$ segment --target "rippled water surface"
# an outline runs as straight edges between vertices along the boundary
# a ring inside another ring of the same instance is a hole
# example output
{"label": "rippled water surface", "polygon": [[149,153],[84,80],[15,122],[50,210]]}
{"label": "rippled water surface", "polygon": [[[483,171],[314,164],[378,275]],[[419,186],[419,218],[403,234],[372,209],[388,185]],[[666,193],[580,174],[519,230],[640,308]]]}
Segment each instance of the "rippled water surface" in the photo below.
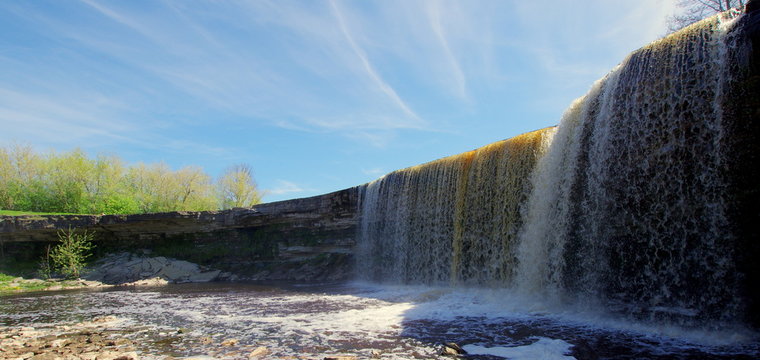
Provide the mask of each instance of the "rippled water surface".
{"label": "rippled water surface", "polygon": [[502,291],[421,287],[387,287],[352,283],[311,285],[283,284],[189,284],[137,289],[101,291],[76,291],[0,298],[0,324],[8,326],[43,326],[87,320],[106,315],[125,319],[120,326],[124,335],[137,341],[143,354],[154,358],[211,355],[218,357],[244,357],[244,350],[236,354],[233,347],[221,353],[219,344],[226,339],[237,339],[239,349],[263,346],[269,348],[271,357],[323,358],[328,355],[353,355],[360,358],[421,359],[439,358],[443,343],[455,342],[471,352],[471,359],[573,359],[620,358],[743,359],[760,358],[760,343],[755,333],[740,328],[717,331],[691,330],[618,321],[589,313],[550,310],[548,305],[521,301]]}

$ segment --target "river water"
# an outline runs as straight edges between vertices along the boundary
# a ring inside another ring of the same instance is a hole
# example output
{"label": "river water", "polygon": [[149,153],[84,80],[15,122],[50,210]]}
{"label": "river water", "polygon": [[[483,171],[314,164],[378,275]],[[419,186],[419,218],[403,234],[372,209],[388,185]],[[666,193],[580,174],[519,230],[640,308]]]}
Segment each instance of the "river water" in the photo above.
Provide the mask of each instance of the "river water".
{"label": "river water", "polygon": [[[359,358],[407,359],[447,358],[440,355],[443,343],[454,342],[469,350],[469,359],[593,359],[604,358],[697,359],[760,359],[760,342],[756,333],[740,328],[715,330],[687,329],[639,323],[576,309],[556,309],[553,305],[521,300],[502,290],[405,286],[383,286],[360,283],[321,284],[264,284],[212,283],[95,291],[76,291],[19,295],[0,299],[0,325],[43,327],[90,320],[102,316],[113,316],[121,320],[116,327],[122,330],[121,335],[135,341],[144,358],[203,356],[211,355],[220,358],[244,358],[250,349],[261,346],[267,347],[271,358],[294,358],[321,359],[329,355],[353,355]],[[220,351],[220,342],[237,338],[238,344]]]}

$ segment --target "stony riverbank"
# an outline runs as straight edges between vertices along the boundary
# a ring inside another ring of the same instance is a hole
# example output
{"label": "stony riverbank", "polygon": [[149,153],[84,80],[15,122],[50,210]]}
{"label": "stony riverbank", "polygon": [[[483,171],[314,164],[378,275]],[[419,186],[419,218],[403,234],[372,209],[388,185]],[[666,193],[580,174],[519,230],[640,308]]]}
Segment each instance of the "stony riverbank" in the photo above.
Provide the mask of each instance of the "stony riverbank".
{"label": "stony riverbank", "polygon": [[4,279],[0,279],[0,295],[10,295],[20,293],[38,291],[55,291],[72,289],[91,288],[104,288],[112,286],[98,281],[92,281],[80,279],[75,280],[53,279],[46,280],[33,278],[34,279],[28,279],[21,277],[8,277]]}
{"label": "stony riverbank", "polygon": [[[160,331],[156,329],[137,325],[130,321],[113,316],[101,316],[85,322],[34,327],[24,327],[0,326],[0,358],[16,360],[142,360],[151,359],[172,360],[176,359],[191,360],[242,359],[287,359],[291,360],[314,359],[314,356],[277,356],[264,346],[240,344],[239,340],[232,338],[220,338],[216,336],[200,336],[185,329],[178,329],[171,331]],[[357,360],[356,356],[349,355],[322,356],[322,360]]]}
{"label": "stony riverbank", "polygon": [[100,317],[90,321],[67,325],[59,325],[47,327],[0,327],[0,353],[3,359],[38,360],[71,359],[100,360],[139,360],[133,341],[118,337],[119,333],[108,328],[120,320],[113,317]]}
{"label": "stony riverbank", "polygon": [[148,251],[141,251],[137,254],[124,252],[105,256],[94,263],[83,272],[82,279],[71,280],[59,279],[27,279],[20,277],[8,277],[0,279],[0,295],[4,295],[34,291],[52,291],[73,289],[90,288],[95,289],[116,286],[155,286],[182,283],[192,283],[218,281],[232,281],[237,280],[236,276],[222,271],[200,266],[186,261],[158,256],[152,257]]}
{"label": "stony riverbank", "polygon": [[[168,360],[181,358],[186,360],[215,359],[263,359],[270,353],[266,347],[249,345],[241,346],[236,339],[226,339],[219,341],[210,336],[199,336],[191,334],[185,329],[177,329],[173,331],[161,331],[137,325],[129,321],[112,316],[104,316],[78,323],[31,327],[0,327],[0,358],[5,359],[32,360],[80,359],[87,360],[125,360],[158,359]],[[179,354],[203,347],[208,350],[201,355],[184,356]]]}

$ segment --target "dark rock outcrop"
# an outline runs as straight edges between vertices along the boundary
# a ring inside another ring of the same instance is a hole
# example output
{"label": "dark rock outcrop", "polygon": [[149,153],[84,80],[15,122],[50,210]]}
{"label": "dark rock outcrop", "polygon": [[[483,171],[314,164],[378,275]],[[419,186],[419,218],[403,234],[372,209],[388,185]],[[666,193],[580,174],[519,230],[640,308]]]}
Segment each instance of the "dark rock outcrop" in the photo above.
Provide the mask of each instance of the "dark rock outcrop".
{"label": "dark rock outcrop", "polygon": [[342,279],[348,276],[357,223],[357,208],[358,188],[355,187],[319,196],[262,204],[249,208],[237,208],[223,211],[183,212],[125,215],[0,216],[0,268],[16,267],[19,263],[36,263],[47,246],[56,243],[58,230],[71,229],[94,231],[97,255],[141,249],[150,249],[157,255],[180,259],[234,273],[242,276],[264,280]]}

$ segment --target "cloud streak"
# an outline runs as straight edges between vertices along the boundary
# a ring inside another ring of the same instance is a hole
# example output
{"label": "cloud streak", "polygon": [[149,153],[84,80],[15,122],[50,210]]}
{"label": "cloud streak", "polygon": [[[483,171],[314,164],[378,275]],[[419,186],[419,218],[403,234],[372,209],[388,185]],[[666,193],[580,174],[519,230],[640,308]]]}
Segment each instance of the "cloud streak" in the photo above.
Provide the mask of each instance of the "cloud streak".
{"label": "cloud streak", "polygon": [[290,181],[279,179],[281,180],[277,180],[275,188],[265,191],[267,194],[276,195],[294,194],[299,193],[316,191],[312,189],[305,188],[298,184]]}
{"label": "cloud streak", "polygon": [[445,33],[442,23],[440,2],[428,2],[428,6],[427,8],[431,27],[443,50],[446,60],[450,67],[453,79],[454,77],[456,93],[461,99],[469,101],[467,93],[467,81],[461,67],[452,51]]}
{"label": "cloud streak", "polygon": [[406,115],[418,122],[422,122],[419,116],[401,99],[393,88],[385,82],[373,67],[364,51],[358,46],[346,24],[342,13],[334,0],[330,0],[330,4],[342,32],[353,51],[360,60],[363,67],[366,71],[368,75],[383,93],[387,95]]}
{"label": "cloud streak", "polygon": [[[0,31],[15,36],[0,38],[0,141],[35,139],[35,145],[65,148],[79,146],[123,152],[137,160],[198,163],[213,169],[227,160],[253,163],[262,179],[298,179],[300,171],[335,176],[329,183],[311,178],[316,188],[346,187],[376,177],[375,169],[394,169],[461,151],[557,122],[565,106],[636,47],[654,39],[652,33],[661,33],[668,1],[643,0],[622,5],[603,0],[572,3],[560,0],[530,2],[430,0],[322,1],[268,0],[223,2],[209,0],[140,2],[109,0],[54,1],[40,0],[32,2],[0,2]],[[276,193],[302,195],[315,190],[285,180],[273,186]]]}

